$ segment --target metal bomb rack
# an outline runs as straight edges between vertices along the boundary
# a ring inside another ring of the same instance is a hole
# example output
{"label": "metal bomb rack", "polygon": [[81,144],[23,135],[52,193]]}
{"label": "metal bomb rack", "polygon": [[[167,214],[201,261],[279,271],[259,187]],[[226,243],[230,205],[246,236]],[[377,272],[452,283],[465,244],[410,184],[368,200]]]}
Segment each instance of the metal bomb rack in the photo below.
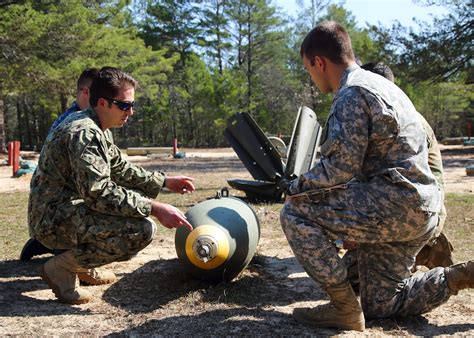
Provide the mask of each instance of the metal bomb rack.
{"label": "metal bomb rack", "polygon": [[286,162],[269,139],[257,124],[250,114],[243,112],[237,113],[228,119],[224,135],[225,139],[234,150],[252,176],[255,180],[231,179],[227,180],[228,184],[235,189],[243,191],[250,200],[268,202],[278,202],[282,200],[284,193],[279,185],[281,180],[291,180],[308,171],[312,166],[316,157],[321,135],[321,127],[317,120],[316,115],[310,108],[303,106],[299,110],[288,149]]}

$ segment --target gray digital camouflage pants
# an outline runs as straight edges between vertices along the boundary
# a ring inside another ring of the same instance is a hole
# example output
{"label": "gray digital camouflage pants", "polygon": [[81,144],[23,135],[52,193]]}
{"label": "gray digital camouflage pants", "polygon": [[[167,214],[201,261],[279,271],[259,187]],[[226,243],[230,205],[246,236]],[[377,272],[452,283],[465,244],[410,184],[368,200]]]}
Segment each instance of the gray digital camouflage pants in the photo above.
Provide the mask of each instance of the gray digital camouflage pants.
{"label": "gray digital camouflage pants", "polygon": [[321,284],[322,288],[344,282],[348,279],[346,264],[339,258],[337,249],[334,244],[335,239],[351,240],[358,243],[357,255],[360,281],[360,295],[362,307],[366,318],[382,318],[394,316],[404,316],[426,312],[444,303],[450,296],[443,268],[436,268],[424,273],[410,275],[411,268],[414,264],[416,255],[431,236],[437,223],[437,215],[421,211],[413,211],[408,207],[404,210],[397,209],[398,205],[389,205],[387,200],[371,195],[356,185],[346,189],[333,191],[319,201],[299,200],[290,200],[285,203],[280,216],[282,227],[296,258],[311,278]]}
{"label": "gray digital camouflage pants", "polygon": [[151,218],[140,218],[116,216],[100,213],[90,209],[82,200],[67,202],[58,207],[53,222],[48,222],[41,227],[36,227],[32,235],[44,245],[52,249],[72,249],[74,255],[82,267],[89,268],[101,266],[112,262],[128,260],[152,242],[157,226]]}

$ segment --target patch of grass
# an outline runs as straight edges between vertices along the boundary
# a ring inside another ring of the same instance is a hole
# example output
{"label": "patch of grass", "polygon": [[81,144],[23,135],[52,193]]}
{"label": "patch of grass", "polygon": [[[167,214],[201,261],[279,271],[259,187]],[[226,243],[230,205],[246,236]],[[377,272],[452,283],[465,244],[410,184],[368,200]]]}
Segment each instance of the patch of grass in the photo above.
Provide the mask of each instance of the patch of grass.
{"label": "patch of grass", "polygon": [[0,256],[1,261],[8,259],[18,259],[23,245],[29,237],[27,218],[28,192],[14,192],[12,193],[4,193],[0,194]]}
{"label": "patch of grass", "polygon": [[454,247],[454,251],[453,254],[455,262],[458,262],[473,259],[473,248],[472,241],[474,233],[474,194],[448,194],[446,197],[447,219],[443,231],[451,241]]}

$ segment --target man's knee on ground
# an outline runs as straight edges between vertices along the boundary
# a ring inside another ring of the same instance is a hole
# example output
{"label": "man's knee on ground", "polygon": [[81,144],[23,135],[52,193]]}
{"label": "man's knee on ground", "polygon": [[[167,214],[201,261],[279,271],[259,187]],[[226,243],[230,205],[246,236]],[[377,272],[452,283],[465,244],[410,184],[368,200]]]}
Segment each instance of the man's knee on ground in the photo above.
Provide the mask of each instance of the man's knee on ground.
{"label": "man's knee on ground", "polygon": [[387,318],[392,317],[396,314],[396,310],[393,305],[393,299],[385,299],[379,294],[374,294],[366,298],[368,299],[361,299],[361,303],[364,314],[367,319]]}
{"label": "man's knee on ground", "polygon": [[157,226],[155,222],[149,217],[145,218],[144,226],[145,240],[149,240],[148,241],[149,244],[153,239],[155,237]]}

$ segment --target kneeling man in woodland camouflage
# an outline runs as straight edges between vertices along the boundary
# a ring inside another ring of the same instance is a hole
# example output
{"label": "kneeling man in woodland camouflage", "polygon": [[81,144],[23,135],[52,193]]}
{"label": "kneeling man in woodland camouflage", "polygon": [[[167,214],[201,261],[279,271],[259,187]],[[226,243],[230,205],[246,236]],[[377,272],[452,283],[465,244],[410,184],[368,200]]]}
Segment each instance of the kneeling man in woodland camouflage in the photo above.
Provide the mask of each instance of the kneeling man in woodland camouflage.
{"label": "kneeling man in woodland camouflage", "polygon": [[[282,226],[293,252],[310,277],[319,283],[330,297],[330,303],[313,308],[296,308],[293,313],[295,319],[307,325],[357,330],[365,330],[365,318],[381,318],[425,313],[445,302],[460,290],[474,287],[474,261],[449,266],[434,268],[424,273],[410,274],[415,257],[436,230],[441,197],[435,178],[429,168],[427,139],[420,117],[408,97],[391,81],[363,69],[356,64],[349,36],[342,26],[332,21],[317,25],[304,39],[300,50],[304,65],[317,87],[324,93],[335,93],[321,145],[321,158],[309,172],[303,174],[288,187],[287,198],[281,213]],[[357,257],[360,280],[360,304],[347,277],[347,269],[334,244],[336,239],[358,243]]]}
{"label": "kneeling man in woodland camouflage", "polygon": [[47,261],[40,269],[41,276],[49,285],[60,302],[75,304],[87,303],[91,298],[90,292],[79,286],[79,280],[86,284],[106,284],[115,281],[114,273],[95,268],[112,262],[127,260],[151,243],[157,226],[149,216],[154,215],[164,227],[170,228],[183,226],[193,229],[182,212],[173,206],[155,201],[158,194],[164,187],[172,191],[181,193],[194,191],[193,179],[186,176],[176,176],[168,177],[159,172],[150,172],[125,160],[121,155],[119,148],[115,146],[109,128],[122,127],[133,113],[136,82],[132,77],[116,68],[103,67],[93,80],[90,89],[90,108],[69,116],[49,135],[42,149],[38,165],[32,178],[28,213],[30,235],[49,249],[66,250]]}

